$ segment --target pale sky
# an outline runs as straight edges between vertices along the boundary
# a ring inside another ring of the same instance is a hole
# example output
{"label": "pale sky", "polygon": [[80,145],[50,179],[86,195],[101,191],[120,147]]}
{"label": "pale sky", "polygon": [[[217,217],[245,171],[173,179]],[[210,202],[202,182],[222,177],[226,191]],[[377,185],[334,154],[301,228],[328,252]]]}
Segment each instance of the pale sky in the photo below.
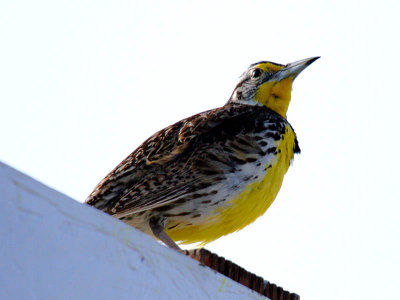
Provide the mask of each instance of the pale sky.
{"label": "pale sky", "polygon": [[391,299],[400,294],[400,220],[399,158],[397,153],[400,146],[398,113],[400,109],[399,84],[400,55],[399,22],[400,1],[204,1],[200,2],[178,1],[38,1],[3,1],[0,5],[0,95],[1,107],[0,130],[0,160],[82,202],[102,178],[150,135],[170,124],[196,113],[223,105],[228,99],[240,75],[252,63],[265,59],[283,64],[314,56],[322,56],[298,77],[294,84],[288,119],[296,131],[302,151],[289,170],[277,199],[265,215],[242,231],[219,239],[207,248],[305,299]]}

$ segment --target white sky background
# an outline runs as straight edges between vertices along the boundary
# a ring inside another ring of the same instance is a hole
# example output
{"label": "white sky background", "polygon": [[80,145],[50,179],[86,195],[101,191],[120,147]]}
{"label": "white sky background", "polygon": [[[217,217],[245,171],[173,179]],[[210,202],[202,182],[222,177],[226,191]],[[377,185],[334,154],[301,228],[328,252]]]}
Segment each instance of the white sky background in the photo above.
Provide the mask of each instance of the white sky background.
{"label": "white sky background", "polygon": [[220,106],[226,102],[242,72],[252,63],[262,60],[286,63],[313,56],[323,56],[296,79],[287,118],[296,130],[302,151],[286,175],[282,189],[275,202],[264,216],[242,231],[220,239],[206,247],[306,299],[390,299],[400,294],[399,269],[400,238],[399,146],[399,98],[400,40],[400,1],[212,1],[190,4],[186,1],[38,1],[4,1],[0,6],[0,160],[81,201],[109,171],[153,133],[174,122],[204,110]]}

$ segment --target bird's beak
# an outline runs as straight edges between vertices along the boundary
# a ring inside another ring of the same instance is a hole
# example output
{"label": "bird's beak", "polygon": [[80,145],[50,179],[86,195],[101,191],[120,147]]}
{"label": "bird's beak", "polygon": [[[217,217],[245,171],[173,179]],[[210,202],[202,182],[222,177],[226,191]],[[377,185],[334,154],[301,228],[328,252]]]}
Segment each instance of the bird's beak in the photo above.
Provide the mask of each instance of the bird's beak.
{"label": "bird's beak", "polygon": [[282,69],[275,74],[276,81],[280,81],[286,78],[290,77],[294,80],[297,76],[299,74],[307,67],[311,64],[316,60],[320,58],[319,55],[318,57],[314,57],[305,59],[291,63],[288,64]]}

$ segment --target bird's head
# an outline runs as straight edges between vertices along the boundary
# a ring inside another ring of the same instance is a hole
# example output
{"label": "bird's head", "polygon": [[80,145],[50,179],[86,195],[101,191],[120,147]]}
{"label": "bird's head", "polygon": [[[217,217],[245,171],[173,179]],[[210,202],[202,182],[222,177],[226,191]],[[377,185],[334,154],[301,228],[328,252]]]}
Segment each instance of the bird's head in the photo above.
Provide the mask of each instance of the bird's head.
{"label": "bird's head", "polygon": [[284,65],[264,61],[252,64],[245,73],[241,76],[240,80],[232,94],[229,100],[230,103],[236,103],[252,105],[263,105],[278,113],[285,118],[291,97],[292,84],[297,75],[313,62],[320,57],[313,57]]}

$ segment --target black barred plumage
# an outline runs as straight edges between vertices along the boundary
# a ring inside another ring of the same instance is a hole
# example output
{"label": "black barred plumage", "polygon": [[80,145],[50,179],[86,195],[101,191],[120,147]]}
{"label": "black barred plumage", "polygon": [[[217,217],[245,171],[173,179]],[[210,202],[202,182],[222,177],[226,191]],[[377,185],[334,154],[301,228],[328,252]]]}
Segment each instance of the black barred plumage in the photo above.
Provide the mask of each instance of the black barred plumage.
{"label": "black barred plumage", "polygon": [[[154,203],[147,197],[143,197],[144,192],[151,192],[151,198],[157,201],[158,207],[161,203],[172,201],[180,196],[179,191],[183,189],[187,192],[203,189],[211,185],[209,176],[221,174],[228,172],[235,172],[235,166],[256,161],[257,157],[276,151],[276,147],[269,147],[265,151],[260,150],[267,145],[262,136],[256,135],[263,132],[265,137],[273,136],[274,140],[285,133],[285,126],[290,125],[285,119],[275,112],[265,107],[259,106],[244,106],[230,103],[221,108],[204,112],[178,122],[158,132],[148,139],[114,169],[96,188],[88,198],[87,203],[110,214],[123,214],[127,210],[139,211]],[[179,184],[173,186],[160,184],[170,178],[176,178],[172,172],[166,170],[172,163],[175,168],[182,168],[186,165],[187,175],[181,174]],[[234,154],[239,151],[245,152],[249,155],[257,155],[243,160]],[[266,120],[273,122],[273,126],[263,126]],[[295,142],[296,153],[300,151],[296,138]],[[214,148],[219,147],[221,152]],[[230,167],[226,171],[225,166]],[[151,184],[155,186],[150,189]]]}

